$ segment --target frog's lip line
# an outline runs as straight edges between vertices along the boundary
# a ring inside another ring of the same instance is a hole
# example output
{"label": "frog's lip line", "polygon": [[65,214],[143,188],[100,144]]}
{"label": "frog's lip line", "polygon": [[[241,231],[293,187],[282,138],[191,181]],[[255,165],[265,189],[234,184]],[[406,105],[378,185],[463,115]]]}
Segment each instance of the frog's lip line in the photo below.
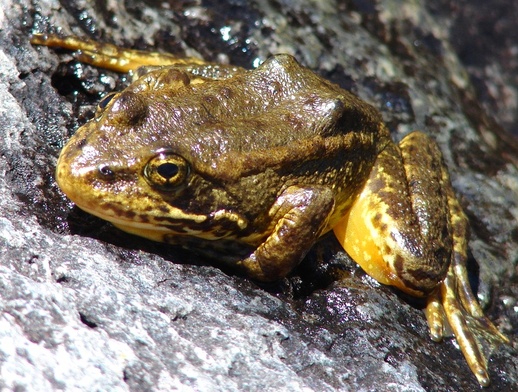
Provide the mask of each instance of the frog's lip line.
{"label": "frog's lip line", "polygon": [[[131,227],[137,229],[150,230],[158,232],[169,233],[175,232],[170,227],[164,226],[158,223],[148,222],[138,222],[134,220],[126,219],[119,217],[113,215],[105,214],[101,211],[87,207],[76,202],[74,202],[80,209],[90,214],[100,218],[113,224],[127,227]],[[204,217],[203,221],[208,218],[206,216],[198,215],[199,218]]]}
{"label": "frog's lip line", "polygon": [[210,240],[216,240],[224,237],[216,236],[212,236],[210,231],[191,229],[185,226],[180,225],[182,232],[176,231],[169,226],[163,226],[159,224],[137,222],[130,220],[121,219],[108,215],[104,215],[98,211],[80,205],[75,203],[81,209],[90,214],[109,222],[118,228],[129,233],[142,236],[142,234],[138,234],[141,230],[149,233],[149,235],[143,237],[162,242],[162,235],[190,236],[198,236]]}
{"label": "frog's lip line", "polygon": [[152,229],[157,231],[170,232],[167,228],[159,226],[155,224],[151,223],[137,222],[133,220],[125,219],[116,217],[112,215],[105,214],[97,210],[86,207],[75,202],[76,206],[82,210],[90,214],[100,218],[113,224],[126,226],[130,226],[135,228],[146,229]]}

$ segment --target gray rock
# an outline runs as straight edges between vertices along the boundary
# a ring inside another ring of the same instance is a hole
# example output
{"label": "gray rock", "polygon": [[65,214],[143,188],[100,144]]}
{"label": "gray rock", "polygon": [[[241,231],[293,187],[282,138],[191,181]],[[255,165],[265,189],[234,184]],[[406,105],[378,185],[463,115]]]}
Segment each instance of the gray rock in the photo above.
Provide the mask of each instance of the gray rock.
{"label": "gray rock", "polygon": [[[483,74],[476,64],[469,64],[470,75],[459,59],[452,33],[462,31],[462,18],[448,12],[448,2],[430,2],[426,9],[413,2],[384,1],[378,2],[229,1],[205,6],[197,2],[73,2],[5,0],[0,9],[0,243],[0,389],[23,391],[73,390],[90,391],[162,391],[177,390],[265,391],[400,390],[405,391],[478,390],[478,385],[453,342],[432,343],[419,305],[374,282],[349,260],[330,237],[325,239],[327,265],[317,267],[309,259],[293,276],[276,285],[261,287],[246,279],[221,270],[191,254],[123,234],[103,222],[74,209],[53,183],[53,169],[61,146],[71,133],[92,115],[96,102],[104,93],[124,85],[125,77],[79,64],[68,54],[29,45],[31,31],[58,31],[141,48],[158,49],[251,67],[275,52],[290,52],[306,65],[379,107],[397,140],[414,128],[423,129],[435,138],[443,150],[456,189],[472,223],[471,267],[480,299],[492,319],[515,341],[517,334],[518,197],[517,141],[482,109],[497,106],[496,113],[505,113],[504,102],[477,97],[469,77],[485,75],[484,86],[495,86],[507,79],[506,91],[517,91],[509,72]],[[502,346],[490,362],[491,390],[509,390],[518,384],[518,362],[515,348]],[[343,279],[332,285],[331,278],[339,272]],[[465,5],[464,16],[474,11]]]}

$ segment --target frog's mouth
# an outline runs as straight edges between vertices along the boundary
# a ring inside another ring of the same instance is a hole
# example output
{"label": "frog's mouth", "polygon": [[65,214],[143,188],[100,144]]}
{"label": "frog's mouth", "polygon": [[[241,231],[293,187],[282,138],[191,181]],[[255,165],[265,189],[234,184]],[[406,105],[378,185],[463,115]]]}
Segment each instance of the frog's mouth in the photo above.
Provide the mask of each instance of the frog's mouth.
{"label": "frog's mouth", "polygon": [[209,218],[205,215],[201,215],[187,214],[178,209],[171,209],[167,216],[171,217],[167,223],[154,221],[156,218],[147,215],[143,217],[135,213],[124,212],[116,213],[121,209],[115,208],[111,204],[105,208],[98,206],[95,208],[90,207],[78,200],[71,199],[77,207],[90,214],[98,217],[109,222],[119,229],[125,232],[160,242],[164,242],[164,236],[179,235],[177,236],[186,235],[204,237],[212,237],[207,233],[201,229],[195,229],[192,227],[201,224]]}

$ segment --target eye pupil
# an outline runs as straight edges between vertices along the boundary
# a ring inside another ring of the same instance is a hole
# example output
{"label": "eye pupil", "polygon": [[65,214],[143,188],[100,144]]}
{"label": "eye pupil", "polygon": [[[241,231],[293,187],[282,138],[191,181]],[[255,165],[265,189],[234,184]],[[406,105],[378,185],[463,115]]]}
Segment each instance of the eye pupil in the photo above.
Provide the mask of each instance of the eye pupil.
{"label": "eye pupil", "polygon": [[143,174],[149,185],[161,191],[170,192],[182,190],[182,186],[186,186],[190,171],[188,162],[181,156],[167,151],[163,152],[162,151],[150,159],[143,169]]}
{"label": "eye pupil", "polygon": [[176,164],[168,162],[169,163],[164,163],[159,165],[157,168],[157,173],[163,177],[168,180],[177,175],[179,171],[179,167]]}

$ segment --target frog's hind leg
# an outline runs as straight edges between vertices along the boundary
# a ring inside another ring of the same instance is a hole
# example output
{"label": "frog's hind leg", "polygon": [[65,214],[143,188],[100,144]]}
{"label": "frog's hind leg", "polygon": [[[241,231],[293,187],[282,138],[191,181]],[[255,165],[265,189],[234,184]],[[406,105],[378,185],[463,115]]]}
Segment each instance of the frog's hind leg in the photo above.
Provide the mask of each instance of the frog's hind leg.
{"label": "frog's hind leg", "polygon": [[123,48],[107,43],[100,43],[92,40],[84,39],[72,36],[61,37],[54,34],[34,34],[31,38],[31,44],[67,49],[75,52],[75,56],[79,61],[102,68],[123,73],[133,71],[143,66],[158,66],[195,64],[200,65],[207,64],[203,60],[192,58],[179,58],[167,53],[151,52]]}
{"label": "frog's hind leg", "polygon": [[362,268],[381,283],[392,285],[411,295],[428,298],[426,313],[432,338],[440,341],[450,326],[470,367],[481,385],[488,385],[487,363],[479,339],[479,331],[490,343],[508,341],[484,315],[470,287],[466,269],[467,229],[467,220],[455,196],[438,147],[432,140],[422,133],[415,132],[403,139],[399,146],[389,145],[378,157],[365,187],[344,219],[334,230],[345,249]]}
{"label": "frog's hind leg", "polygon": [[439,286],[440,290],[432,294],[428,299],[426,313],[433,340],[440,341],[444,336],[448,326],[450,326],[470,368],[481,385],[485,386],[489,385],[490,381],[487,369],[487,362],[481,340],[482,337],[489,343],[491,348],[509,341],[484,314],[471,288],[468,276],[467,263],[468,221],[452,189],[447,171],[443,169],[443,182],[448,185],[445,189],[446,190],[452,230],[453,248],[450,265],[446,276]]}
{"label": "frog's hind leg", "polygon": [[123,48],[112,44],[104,43],[100,43],[92,40],[69,36],[62,37],[54,34],[33,34],[30,40],[32,44],[66,49],[74,52],[74,57],[81,62],[86,63],[101,68],[123,73],[129,72],[133,72],[143,67],[155,67],[172,66],[182,68],[187,71],[209,78],[225,78],[230,76],[237,72],[243,71],[238,67],[229,66],[218,64],[213,64],[193,57],[181,58],[168,53],[145,51]]}
{"label": "frog's hind leg", "polygon": [[[450,266],[446,277],[440,285],[440,295],[442,303],[448,322],[471,369],[481,385],[485,386],[489,385],[490,381],[487,369],[487,362],[482,344],[482,338],[489,343],[491,349],[503,343],[509,343],[509,341],[484,314],[470,286],[466,264],[467,256],[467,219],[450,187],[449,206],[452,217],[454,247]],[[428,317],[431,329],[433,321]],[[431,313],[427,306],[427,314]]]}
{"label": "frog's hind leg", "polygon": [[[448,223],[447,197],[444,193],[440,168],[440,160],[435,151],[425,147],[410,154],[404,154],[398,146],[391,143],[379,154],[364,188],[353,204],[344,220],[333,229],[347,252],[369,274],[381,283],[392,285],[411,295],[421,297],[433,292],[446,275],[452,246]],[[415,161],[423,164],[415,167]]]}

